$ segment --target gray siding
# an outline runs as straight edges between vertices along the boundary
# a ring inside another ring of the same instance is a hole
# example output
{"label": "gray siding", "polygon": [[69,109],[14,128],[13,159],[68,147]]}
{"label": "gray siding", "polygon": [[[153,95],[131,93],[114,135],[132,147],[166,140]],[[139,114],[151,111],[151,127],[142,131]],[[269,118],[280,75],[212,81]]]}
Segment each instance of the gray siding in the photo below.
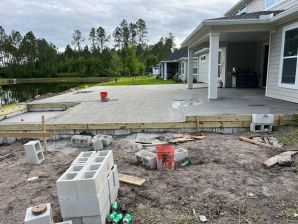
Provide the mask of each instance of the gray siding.
{"label": "gray siding", "polygon": [[[209,53],[205,53],[200,55],[199,56],[199,76],[198,80],[199,82],[208,83],[208,74],[209,58]],[[204,55],[206,55],[206,61],[202,62],[200,61],[200,57]]]}
{"label": "gray siding", "polygon": [[[270,53],[269,60],[268,78],[267,81],[266,96],[280,99],[293,102],[298,103],[298,91],[297,89],[293,89],[278,87],[280,71],[281,66],[280,65],[281,50],[282,44],[282,39],[283,27],[278,27],[275,33],[272,34],[271,39]],[[298,22],[298,18],[297,20],[292,22],[293,23]]]}
{"label": "gray siding", "polygon": [[265,9],[265,0],[253,0],[255,1],[250,1],[252,2],[248,3],[247,7],[247,11],[248,13],[260,11],[264,11]]}
{"label": "gray siding", "polygon": [[[259,11],[265,11],[265,0],[255,0],[248,3],[247,8],[247,12],[249,13]],[[274,7],[269,9],[270,10],[285,10],[298,5],[298,1],[296,0],[287,0],[283,2]]]}

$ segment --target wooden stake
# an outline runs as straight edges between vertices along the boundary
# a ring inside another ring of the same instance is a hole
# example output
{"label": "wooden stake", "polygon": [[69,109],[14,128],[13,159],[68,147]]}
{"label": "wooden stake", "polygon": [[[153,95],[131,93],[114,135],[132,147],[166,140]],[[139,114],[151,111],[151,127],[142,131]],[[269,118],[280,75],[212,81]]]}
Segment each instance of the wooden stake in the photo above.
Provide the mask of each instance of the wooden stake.
{"label": "wooden stake", "polygon": [[[46,130],[45,117],[46,116],[42,115],[42,128],[44,133],[46,133]],[[45,154],[47,154],[47,139],[48,138],[44,137],[44,146]]]}

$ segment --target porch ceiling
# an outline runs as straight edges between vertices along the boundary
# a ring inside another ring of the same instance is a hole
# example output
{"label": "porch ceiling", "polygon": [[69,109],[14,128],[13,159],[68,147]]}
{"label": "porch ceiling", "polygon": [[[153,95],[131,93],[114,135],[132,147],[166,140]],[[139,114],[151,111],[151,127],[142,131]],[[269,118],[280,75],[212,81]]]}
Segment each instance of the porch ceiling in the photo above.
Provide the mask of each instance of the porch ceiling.
{"label": "porch ceiling", "polygon": [[220,41],[223,42],[255,42],[263,40],[269,38],[270,33],[268,32],[231,32],[233,33],[230,32],[226,33],[220,33]]}

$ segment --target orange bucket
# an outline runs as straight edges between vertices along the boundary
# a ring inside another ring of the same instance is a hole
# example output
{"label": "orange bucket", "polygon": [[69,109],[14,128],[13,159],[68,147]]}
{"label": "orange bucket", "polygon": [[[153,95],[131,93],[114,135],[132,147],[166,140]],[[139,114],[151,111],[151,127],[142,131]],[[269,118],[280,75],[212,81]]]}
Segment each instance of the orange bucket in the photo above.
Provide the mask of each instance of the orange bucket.
{"label": "orange bucket", "polygon": [[100,92],[100,97],[102,102],[104,102],[108,100],[108,92]]}
{"label": "orange bucket", "polygon": [[169,170],[174,170],[174,161],[175,147],[171,145],[156,145],[156,152],[157,164],[157,168],[160,170],[168,169]]}

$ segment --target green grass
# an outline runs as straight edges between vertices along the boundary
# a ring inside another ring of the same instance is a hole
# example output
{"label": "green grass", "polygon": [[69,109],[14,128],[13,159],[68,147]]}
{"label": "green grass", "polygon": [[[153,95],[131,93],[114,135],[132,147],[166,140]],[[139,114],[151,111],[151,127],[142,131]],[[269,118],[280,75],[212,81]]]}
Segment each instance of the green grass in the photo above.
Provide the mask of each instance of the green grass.
{"label": "green grass", "polygon": [[119,77],[117,82],[116,84],[115,80],[98,84],[98,85],[103,86],[111,86],[130,85],[147,85],[166,84],[175,84],[175,81],[171,80],[167,80],[157,79],[154,77],[143,76],[139,76],[135,78],[133,84],[132,82],[132,78],[130,77]]}

